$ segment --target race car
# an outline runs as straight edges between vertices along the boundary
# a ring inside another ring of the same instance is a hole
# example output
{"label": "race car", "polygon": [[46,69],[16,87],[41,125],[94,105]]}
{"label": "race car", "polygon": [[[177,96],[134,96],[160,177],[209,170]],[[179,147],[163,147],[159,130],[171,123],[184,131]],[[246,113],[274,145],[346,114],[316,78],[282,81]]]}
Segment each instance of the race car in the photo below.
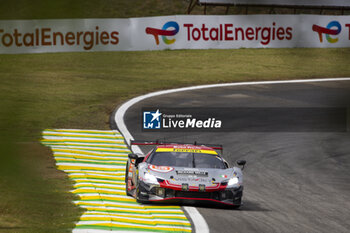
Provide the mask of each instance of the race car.
{"label": "race car", "polygon": [[237,163],[242,169],[238,167],[230,167],[228,163],[224,160],[218,152],[223,150],[222,145],[202,145],[198,143],[189,144],[152,141],[131,141],[131,145],[152,145],[153,149],[149,151],[146,155],[140,154],[129,154],[126,169],[126,174],[125,179],[127,195],[132,196],[139,202],[144,203],[180,202],[186,204],[194,204],[201,202],[219,203],[230,206],[234,208],[238,208],[242,205],[243,183],[243,176],[241,171],[246,163],[246,160],[238,160]]}

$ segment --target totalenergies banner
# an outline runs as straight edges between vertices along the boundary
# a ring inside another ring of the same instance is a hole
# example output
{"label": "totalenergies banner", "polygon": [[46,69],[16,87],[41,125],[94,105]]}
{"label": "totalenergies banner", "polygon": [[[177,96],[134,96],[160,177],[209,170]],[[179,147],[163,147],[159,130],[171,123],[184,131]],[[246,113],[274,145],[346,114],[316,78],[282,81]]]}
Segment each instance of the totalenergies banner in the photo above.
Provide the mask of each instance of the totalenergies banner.
{"label": "totalenergies banner", "polygon": [[350,47],[350,16],[289,15],[255,15],[233,16],[186,16],[173,16],[119,19],[79,19],[57,20],[18,20],[0,21],[0,53],[32,53],[55,52],[86,51],[125,51],[148,50],[179,49],[220,49],[243,48],[282,48],[305,47],[325,47],[329,48],[340,47]]}

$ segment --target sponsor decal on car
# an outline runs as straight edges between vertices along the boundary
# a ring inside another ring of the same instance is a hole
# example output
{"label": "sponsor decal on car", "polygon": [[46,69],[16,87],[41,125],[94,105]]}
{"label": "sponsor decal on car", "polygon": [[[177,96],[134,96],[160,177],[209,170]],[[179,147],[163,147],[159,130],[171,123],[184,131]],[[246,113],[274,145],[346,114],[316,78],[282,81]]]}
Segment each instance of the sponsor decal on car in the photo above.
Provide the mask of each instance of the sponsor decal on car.
{"label": "sponsor decal on car", "polygon": [[208,172],[207,171],[203,171],[189,170],[178,170],[176,171],[177,175],[191,175],[204,176],[208,176]]}
{"label": "sponsor decal on car", "polygon": [[176,177],[174,178],[175,177],[171,178],[172,181],[183,182],[197,182],[208,183],[212,183],[210,179],[201,178],[185,177]]}
{"label": "sponsor decal on car", "polygon": [[157,148],[156,152],[169,152],[190,153],[197,153],[210,154],[217,155],[217,152],[213,150],[194,149],[180,148]]}
{"label": "sponsor decal on car", "polygon": [[164,173],[169,172],[175,169],[172,167],[167,166],[163,166],[149,165],[149,169],[153,171],[160,172]]}

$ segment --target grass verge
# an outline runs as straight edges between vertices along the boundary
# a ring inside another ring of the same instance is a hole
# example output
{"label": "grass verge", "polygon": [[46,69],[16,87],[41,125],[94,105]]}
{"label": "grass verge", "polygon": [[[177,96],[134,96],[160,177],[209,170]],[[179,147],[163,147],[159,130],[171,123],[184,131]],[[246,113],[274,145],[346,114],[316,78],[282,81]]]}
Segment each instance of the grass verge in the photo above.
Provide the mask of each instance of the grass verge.
{"label": "grass verge", "polygon": [[[0,10],[0,19],[50,19],[73,18],[121,18],[172,15],[176,14],[180,15],[187,14],[187,9],[190,1],[182,0],[133,0],[131,1],[119,0],[51,0],[2,0]],[[231,6],[227,13],[230,14],[271,14],[271,7],[258,7],[250,6],[248,10],[245,6]],[[275,14],[308,14],[321,14],[319,9],[295,9],[286,7],[288,8],[272,8]],[[226,14],[226,6],[207,6],[207,15],[222,15]],[[342,11],[337,9],[328,10],[323,8],[322,14],[331,15],[336,15],[349,14],[349,10]],[[190,15],[204,15],[204,6],[195,6]]]}
{"label": "grass verge", "polygon": [[133,52],[63,53],[52,54],[0,55],[0,154],[0,199],[0,231],[11,232],[64,232],[74,227],[73,222],[77,220],[81,210],[70,204],[73,197],[67,191],[71,188],[64,175],[55,169],[52,156],[48,149],[38,144],[41,132],[44,128],[65,128],[108,129],[109,116],[117,105],[129,98],[152,91],[193,85],[254,80],[298,79],[305,78],[340,77],[350,76],[350,49],[240,49],[238,50],[192,50]]}

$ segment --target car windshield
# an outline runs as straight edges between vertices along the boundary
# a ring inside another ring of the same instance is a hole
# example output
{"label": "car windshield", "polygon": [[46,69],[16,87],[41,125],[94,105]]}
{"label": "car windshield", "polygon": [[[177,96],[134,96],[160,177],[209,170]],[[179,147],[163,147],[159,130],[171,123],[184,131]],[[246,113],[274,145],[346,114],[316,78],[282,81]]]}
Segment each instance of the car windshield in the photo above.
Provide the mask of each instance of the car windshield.
{"label": "car windshield", "polygon": [[153,165],[162,166],[184,167],[191,168],[210,168],[225,169],[226,167],[221,157],[211,154],[200,153],[176,152],[154,152],[150,157],[149,163]]}

